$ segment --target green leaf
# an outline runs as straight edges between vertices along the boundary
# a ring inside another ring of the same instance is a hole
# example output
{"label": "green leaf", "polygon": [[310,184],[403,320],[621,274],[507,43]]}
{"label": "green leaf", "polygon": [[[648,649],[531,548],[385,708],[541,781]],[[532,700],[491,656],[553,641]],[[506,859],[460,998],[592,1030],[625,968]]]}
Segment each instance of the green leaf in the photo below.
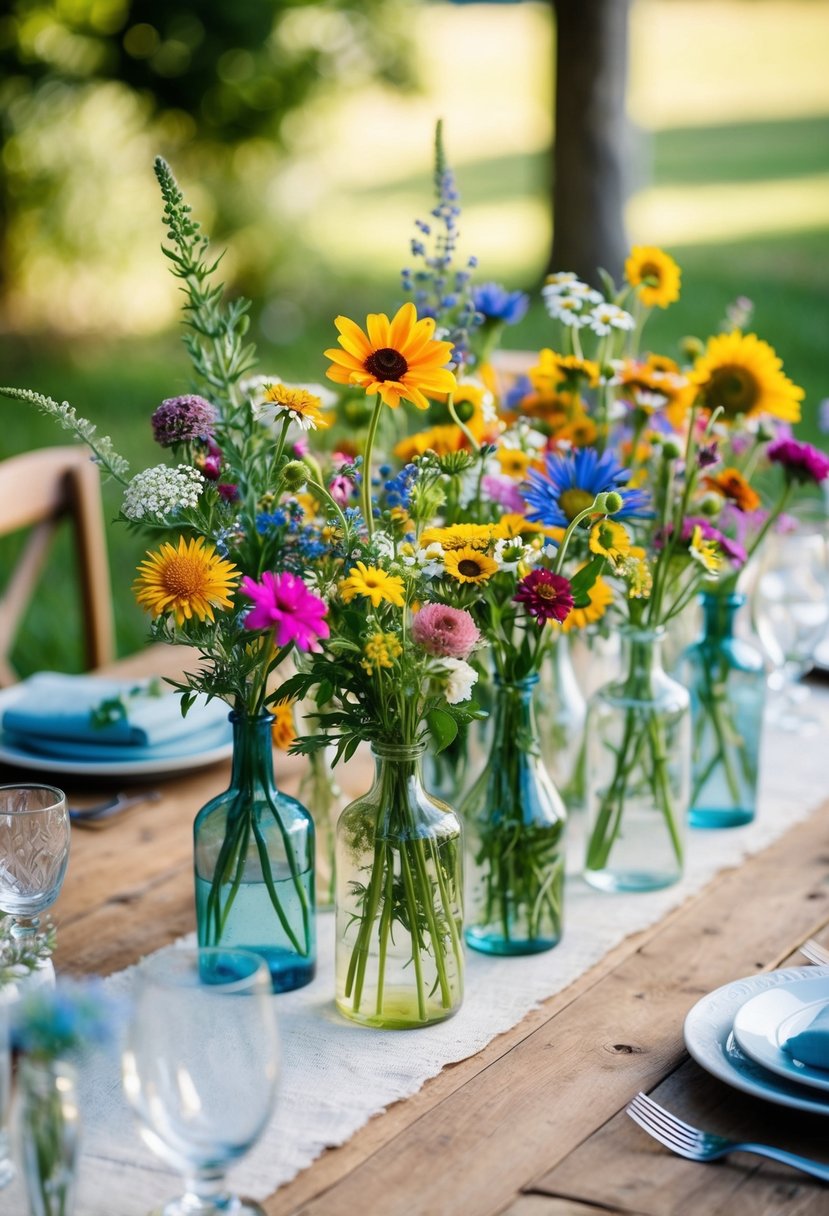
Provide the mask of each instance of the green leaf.
{"label": "green leaf", "polygon": [[427,719],[429,730],[435,743],[435,749],[438,754],[447,748],[458,735],[458,724],[455,718],[445,710],[435,708],[428,714]]}

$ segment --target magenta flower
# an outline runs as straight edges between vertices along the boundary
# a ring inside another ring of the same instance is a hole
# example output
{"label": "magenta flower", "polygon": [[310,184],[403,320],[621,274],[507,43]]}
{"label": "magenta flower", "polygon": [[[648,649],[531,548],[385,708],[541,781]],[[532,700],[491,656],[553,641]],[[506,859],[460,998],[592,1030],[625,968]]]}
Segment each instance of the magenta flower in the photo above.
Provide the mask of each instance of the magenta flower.
{"label": "magenta flower", "polygon": [[821,483],[829,476],[829,457],[812,445],[798,441],[792,438],[781,438],[770,444],[767,450],[768,460],[782,466],[788,479],[795,481]]}
{"label": "magenta flower", "polygon": [[543,625],[552,619],[562,623],[572,610],[575,602],[569,580],[544,568],[536,568],[521,580],[513,599],[525,606],[527,612]]}
{"label": "magenta flower", "polygon": [[346,476],[341,474],[337,474],[331,480],[328,487],[329,491],[335,503],[342,508],[347,506],[354,491],[354,482]]}
{"label": "magenta flower", "polygon": [[414,615],[412,623],[412,637],[423,649],[434,656],[466,659],[480,638],[480,633],[468,611],[442,604],[427,603]]}
{"label": "magenta flower", "polygon": [[210,438],[214,426],[218,416],[215,407],[199,395],[185,395],[164,400],[152,415],[151,421],[154,437],[161,446],[169,447],[178,443]]}
{"label": "magenta flower", "polygon": [[201,471],[206,478],[211,481],[216,481],[221,474],[222,464],[222,459],[221,455],[215,454],[210,454],[205,457],[201,465]]}
{"label": "magenta flower", "polygon": [[216,488],[220,498],[229,503],[237,501],[240,498],[238,486],[233,483],[219,483]]}
{"label": "magenta flower", "polygon": [[273,629],[276,646],[282,647],[294,642],[300,651],[320,651],[318,638],[327,638],[331,632],[324,618],[328,608],[325,602],[309,591],[302,579],[290,572],[276,573],[265,571],[259,584],[247,576],[242,581],[240,589],[255,605],[246,616],[245,627],[252,630]]}

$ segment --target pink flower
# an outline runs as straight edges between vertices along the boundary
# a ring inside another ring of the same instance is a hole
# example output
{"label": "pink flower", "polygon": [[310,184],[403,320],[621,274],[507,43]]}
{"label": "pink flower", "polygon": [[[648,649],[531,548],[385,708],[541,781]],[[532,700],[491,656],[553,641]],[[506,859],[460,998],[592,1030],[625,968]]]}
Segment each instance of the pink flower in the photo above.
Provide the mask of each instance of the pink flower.
{"label": "pink flower", "polygon": [[294,458],[301,459],[310,452],[310,444],[306,437],[298,437],[292,446],[292,451]]}
{"label": "pink flower", "polygon": [[788,479],[792,481],[822,483],[829,475],[829,458],[823,453],[811,444],[800,442],[792,438],[780,438],[768,446],[767,455],[769,460],[782,466]]}
{"label": "pink flower", "polygon": [[330,631],[324,617],[328,609],[324,601],[309,591],[302,579],[290,572],[276,573],[265,571],[259,584],[247,576],[242,581],[240,590],[256,604],[247,615],[245,627],[252,630],[273,629],[276,645],[282,647],[294,642],[300,651],[319,651],[318,638],[328,638]]}
{"label": "pink flower", "polygon": [[414,615],[412,623],[412,637],[423,649],[434,656],[466,659],[480,638],[480,634],[469,612],[443,604],[427,603]]}
{"label": "pink flower", "polygon": [[485,475],[482,480],[482,490],[489,500],[498,504],[508,513],[523,514],[527,511],[527,505],[520,493],[515,482],[512,478],[505,478],[495,475]]}
{"label": "pink flower", "polygon": [[221,455],[211,454],[204,458],[201,467],[201,471],[208,480],[217,481],[221,473],[222,463],[222,459]]}
{"label": "pink flower", "polygon": [[239,493],[238,486],[233,483],[218,483],[217,488],[219,496],[225,501],[229,503],[236,502],[239,498]]}
{"label": "pink flower", "polygon": [[532,571],[522,579],[514,596],[514,601],[525,605],[526,611],[542,625],[553,619],[560,623],[565,620],[573,608],[575,603],[569,579],[543,568],[539,568]]}
{"label": "pink flower", "polygon": [[337,505],[343,508],[347,506],[354,491],[354,484],[351,479],[341,474],[337,474],[331,480],[328,487],[331,496]]}

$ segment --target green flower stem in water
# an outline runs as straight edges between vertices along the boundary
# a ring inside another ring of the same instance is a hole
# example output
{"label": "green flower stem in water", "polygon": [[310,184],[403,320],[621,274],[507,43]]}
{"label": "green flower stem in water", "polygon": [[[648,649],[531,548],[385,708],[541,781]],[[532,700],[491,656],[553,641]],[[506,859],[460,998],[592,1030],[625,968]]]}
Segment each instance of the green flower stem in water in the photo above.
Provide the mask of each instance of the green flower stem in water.
{"label": "green flower stem in water", "polygon": [[31,1211],[35,1216],[69,1216],[73,1209],[73,1196],[75,1188],[79,1125],[74,1073],[70,1066],[59,1060],[52,1061],[24,1058],[20,1070],[21,1094],[21,1126],[23,1146],[24,1169]]}

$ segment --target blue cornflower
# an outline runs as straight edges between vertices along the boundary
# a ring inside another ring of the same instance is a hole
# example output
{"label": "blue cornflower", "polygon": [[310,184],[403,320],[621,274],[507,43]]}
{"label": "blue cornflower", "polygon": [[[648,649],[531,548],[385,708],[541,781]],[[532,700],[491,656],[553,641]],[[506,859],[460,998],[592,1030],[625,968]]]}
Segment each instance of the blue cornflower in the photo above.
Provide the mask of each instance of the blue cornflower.
{"label": "blue cornflower", "polygon": [[523,318],[529,307],[529,297],[526,293],[519,291],[510,292],[500,284],[493,282],[488,282],[473,288],[472,296],[475,308],[488,320],[501,321],[508,325],[516,324]]}
{"label": "blue cornflower", "polygon": [[389,509],[397,507],[407,509],[410,505],[412,489],[417,477],[417,467],[413,464],[409,463],[393,478],[385,482],[386,504]]}
{"label": "blue cornflower", "polygon": [[534,391],[532,383],[527,375],[522,374],[518,376],[505,395],[504,403],[506,408],[510,410],[514,409],[530,394]]}
{"label": "blue cornflower", "polygon": [[624,507],[614,515],[614,519],[643,519],[652,517],[649,495],[641,490],[621,490],[630,477],[630,470],[620,464],[613,452],[598,453],[594,448],[582,448],[563,455],[549,453],[545,459],[546,470],[544,474],[531,470],[521,491],[530,509],[527,514],[528,519],[548,527],[567,527],[576,516],[591,504],[597,494],[614,490],[622,492]]}
{"label": "blue cornflower", "polygon": [[274,529],[284,527],[288,521],[288,514],[283,508],[278,508],[272,512],[261,512],[256,514],[256,528],[258,533],[265,534]]}

